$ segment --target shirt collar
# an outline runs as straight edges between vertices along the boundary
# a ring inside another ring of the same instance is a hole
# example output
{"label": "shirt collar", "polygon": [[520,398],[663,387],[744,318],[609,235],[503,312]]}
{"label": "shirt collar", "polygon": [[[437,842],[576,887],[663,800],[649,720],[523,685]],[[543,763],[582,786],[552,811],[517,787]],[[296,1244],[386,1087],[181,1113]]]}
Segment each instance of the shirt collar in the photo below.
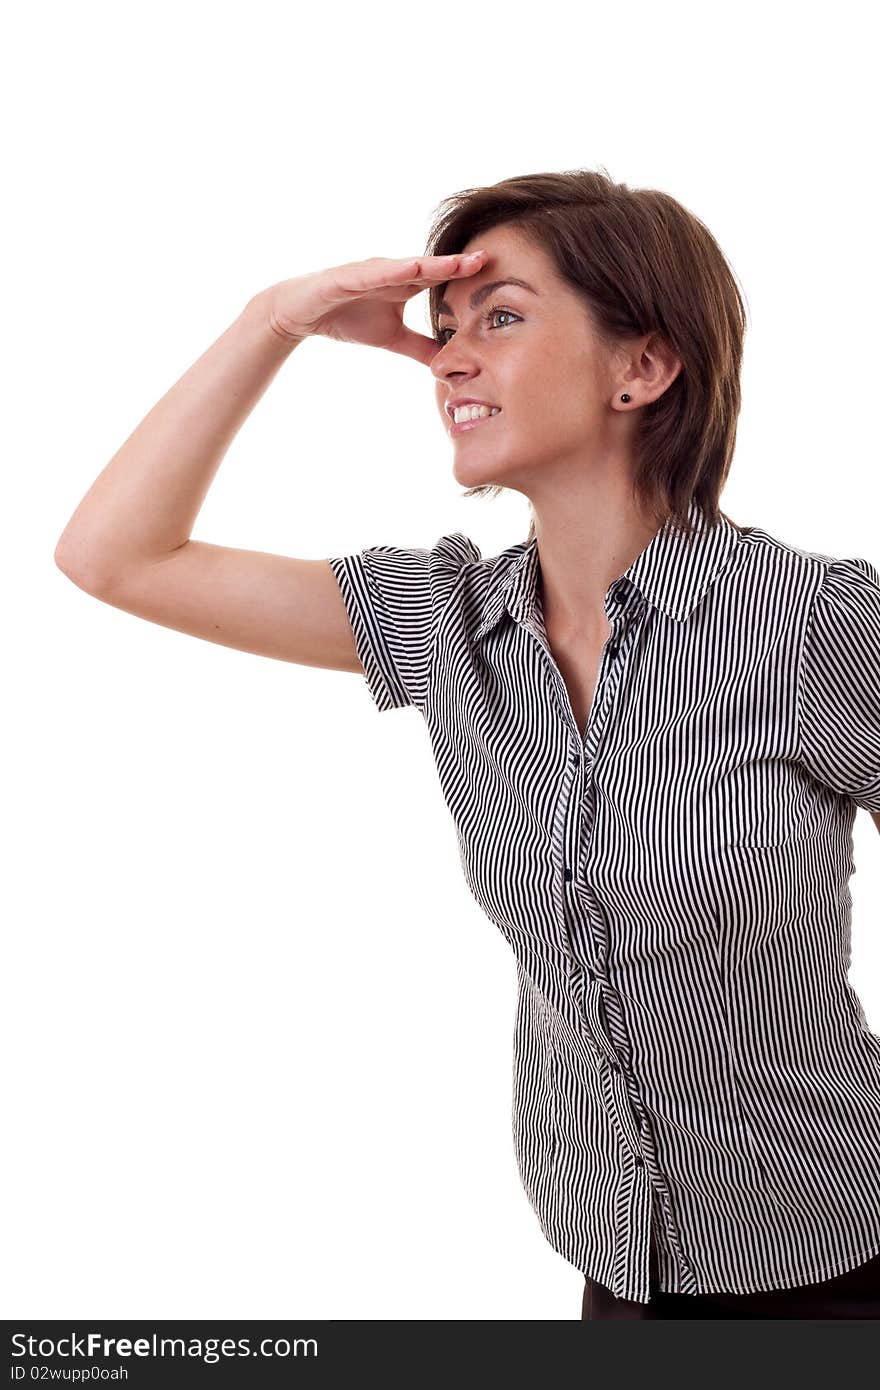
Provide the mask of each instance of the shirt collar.
{"label": "shirt collar", "polygon": [[[708,524],[693,499],[687,509],[695,533],[690,539],[675,530],[668,519],[627,569],[609,587],[608,598],[612,599],[629,585],[634,586],[649,604],[678,622],[687,618],[728,563],[741,539],[738,529],[722,513],[714,525]],[[497,566],[489,585],[483,608],[483,617],[473,637],[477,641],[493,628],[506,610],[518,622],[533,620],[539,563],[537,537],[511,548],[512,563]]]}

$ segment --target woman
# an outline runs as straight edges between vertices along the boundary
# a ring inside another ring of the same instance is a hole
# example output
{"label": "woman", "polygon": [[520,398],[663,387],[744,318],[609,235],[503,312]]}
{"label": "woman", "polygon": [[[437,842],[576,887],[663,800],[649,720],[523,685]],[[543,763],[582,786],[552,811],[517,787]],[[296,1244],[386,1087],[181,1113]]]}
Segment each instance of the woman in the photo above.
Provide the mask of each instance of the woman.
{"label": "woman", "polygon": [[[379,711],[413,705],[424,715],[471,892],[514,949],[518,966],[512,1137],[524,1188],[550,1244],[585,1275],[583,1317],[880,1317],[880,1046],[848,981],[851,832],[856,805],[880,814],[880,575],[869,562],[799,551],[756,527],[738,527],[717,506],[734,451],[745,318],[739,291],[717,243],[695,216],[666,194],[613,183],[604,173],[580,171],[517,177],[449,199],[431,233],[428,255],[406,262],[373,258],[283,281],[260,294],[149,414],[88,491],[61,537],[55,560],[80,588],[129,612],[225,645],[304,664],[362,673]],[[488,560],[458,531],[421,550],[380,545],[327,561],[291,559],[193,542],[189,533],[221,457],[282,363],[305,338],[318,334],[402,353],[431,367],[439,412],[453,442],[455,477],[474,495],[509,486],[530,499],[530,536]],[[432,336],[404,327],[403,304],[428,289]]]}

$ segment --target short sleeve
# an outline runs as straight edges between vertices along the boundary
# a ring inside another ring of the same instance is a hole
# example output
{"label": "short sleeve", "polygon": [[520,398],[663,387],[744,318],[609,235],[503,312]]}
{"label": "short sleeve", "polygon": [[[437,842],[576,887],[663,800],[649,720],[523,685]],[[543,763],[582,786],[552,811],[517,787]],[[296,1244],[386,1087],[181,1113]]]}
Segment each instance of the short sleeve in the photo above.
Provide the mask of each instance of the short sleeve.
{"label": "short sleeve", "polygon": [[871,813],[880,811],[880,572],[861,557],[832,560],[815,595],[804,638],[799,687],[801,761],[813,777]]}
{"label": "short sleeve", "polygon": [[380,712],[412,705],[422,710],[426,701],[434,642],[444,610],[451,599],[464,566],[481,559],[481,552],[472,540],[458,531],[441,537],[433,547],[406,549],[380,544],[349,555],[327,559],[339,585],[370,694]]}

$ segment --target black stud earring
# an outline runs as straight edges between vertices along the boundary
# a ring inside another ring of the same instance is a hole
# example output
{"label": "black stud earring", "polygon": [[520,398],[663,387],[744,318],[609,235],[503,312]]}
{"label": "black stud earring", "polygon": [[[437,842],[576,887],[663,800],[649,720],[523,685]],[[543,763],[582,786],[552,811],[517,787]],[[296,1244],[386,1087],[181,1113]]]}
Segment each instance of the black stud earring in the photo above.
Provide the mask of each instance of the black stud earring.
{"label": "black stud earring", "polygon": [[620,398],[622,402],[628,402],[631,400],[631,396],[627,393],[623,393]]}

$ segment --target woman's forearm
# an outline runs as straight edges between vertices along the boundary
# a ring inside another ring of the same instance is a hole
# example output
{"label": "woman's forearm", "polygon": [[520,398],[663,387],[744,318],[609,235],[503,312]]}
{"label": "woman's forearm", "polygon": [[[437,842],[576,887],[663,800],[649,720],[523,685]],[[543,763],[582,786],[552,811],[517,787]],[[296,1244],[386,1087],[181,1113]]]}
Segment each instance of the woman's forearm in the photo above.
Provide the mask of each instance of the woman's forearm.
{"label": "woman's forearm", "polygon": [[156,560],[186,543],[210,485],[235,435],[299,340],[282,337],[272,328],[264,297],[260,293],[250,300],[238,317],[169,390],[148,413],[95,480],[75,510],[58,541],[54,557],[59,567],[82,586],[96,591],[123,568]]}

